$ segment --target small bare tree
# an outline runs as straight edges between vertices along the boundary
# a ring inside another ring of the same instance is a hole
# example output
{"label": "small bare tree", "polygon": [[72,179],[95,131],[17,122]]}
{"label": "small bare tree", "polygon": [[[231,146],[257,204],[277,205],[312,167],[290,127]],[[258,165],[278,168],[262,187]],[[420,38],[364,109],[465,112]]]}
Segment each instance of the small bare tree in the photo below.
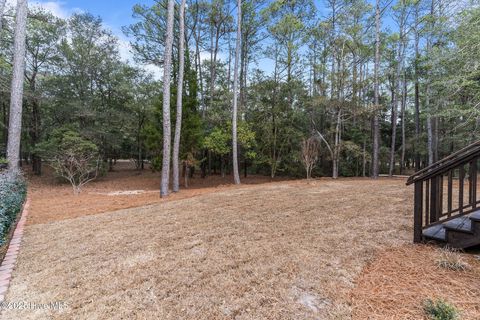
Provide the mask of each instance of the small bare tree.
{"label": "small bare tree", "polygon": [[37,146],[37,151],[43,158],[48,159],[57,176],[64,178],[71,184],[75,195],[79,194],[83,186],[97,177],[101,162],[98,147],[92,142],[84,138],[77,132],[68,128],[55,129],[48,139]]}
{"label": "small bare tree", "polygon": [[65,153],[56,155],[51,161],[51,165],[57,174],[68,181],[72,186],[74,194],[76,195],[80,194],[82,187],[96,178],[98,174],[100,165],[100,159],[97,153],[85,153],[79,154],[72,151]]}
{"label": "small bare tree", "polygon": [[311,179],[311,173],[316,164],[318,160],[320,145],[319,140],[314,137],[310,137],[310,138],[302,140],[301,153],[301,159],[303,163],[306,170],[307,179]]}

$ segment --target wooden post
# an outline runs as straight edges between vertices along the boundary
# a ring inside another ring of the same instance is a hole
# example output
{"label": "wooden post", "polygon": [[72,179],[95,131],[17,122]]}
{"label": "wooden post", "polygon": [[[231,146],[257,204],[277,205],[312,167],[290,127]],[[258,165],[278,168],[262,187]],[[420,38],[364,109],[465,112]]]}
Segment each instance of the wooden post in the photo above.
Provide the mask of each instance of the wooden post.
{"label": "wooden post", "polygon": [[414,190],[414,240],[413,238],[414,243],[418,243],[421,242],[422,238],[422,223],[423,201],[423,183],[424,182],[420,181],[415,183]]}

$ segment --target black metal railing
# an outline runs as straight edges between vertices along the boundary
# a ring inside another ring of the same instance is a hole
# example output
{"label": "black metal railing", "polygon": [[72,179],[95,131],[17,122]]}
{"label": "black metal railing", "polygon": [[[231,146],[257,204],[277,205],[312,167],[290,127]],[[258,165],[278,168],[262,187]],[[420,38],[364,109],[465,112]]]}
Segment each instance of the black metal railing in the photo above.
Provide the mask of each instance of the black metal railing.
{"label": "black metal railing", "polygon": [[414,184],[414,242],[420,242],[422,239],[422,230],[430,226],[444,222],[454,218],[468,214],[480,208],[480,197],[477,193],[478,177],[478,169],[480,165],[480,140],[427,167],[417,172],[407,180],[407,185]]}

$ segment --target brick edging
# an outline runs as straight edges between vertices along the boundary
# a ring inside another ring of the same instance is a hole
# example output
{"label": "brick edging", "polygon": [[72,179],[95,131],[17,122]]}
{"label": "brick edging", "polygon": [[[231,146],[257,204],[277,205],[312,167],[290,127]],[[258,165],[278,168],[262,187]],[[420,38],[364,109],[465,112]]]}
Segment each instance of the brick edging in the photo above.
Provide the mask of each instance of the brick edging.
{"label": "brick edging", "polygon": [[12,239],[10,240],[6,254],[0,266],[0,302],[3,302],[9,287],[12,274],[17,258],[21,243],[24,229],[29,210],[30,200],[28,196],[22,210],[20,218],[15,228]]}

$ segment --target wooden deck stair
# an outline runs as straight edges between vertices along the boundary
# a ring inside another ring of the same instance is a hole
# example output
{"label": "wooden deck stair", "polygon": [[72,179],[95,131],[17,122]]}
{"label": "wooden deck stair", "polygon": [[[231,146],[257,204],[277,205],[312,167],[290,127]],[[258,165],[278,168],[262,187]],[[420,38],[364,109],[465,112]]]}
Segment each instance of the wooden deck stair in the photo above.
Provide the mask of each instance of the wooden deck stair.
{"label": "wooden deck stair", "polygon": [[431,241],[457,248],[465,248],[480,245],[480,196],[477,192],[480,188],[477,188],[478,182],[478,169],[480,165],[480,140],[429,166],[417,172],[408,179],[407,185],[415,184],[414,217],[414,242]]}
{"label": "wooden deck stair", "polygon": [[428,227],[423,230],[423,238],[426,240],[434,240],[441,243],[448,244],[453,247],[461,248],[465,248],[473,246],[480,245],[480,209],[470,214],[449,220],[440,224],[435,225]]}

